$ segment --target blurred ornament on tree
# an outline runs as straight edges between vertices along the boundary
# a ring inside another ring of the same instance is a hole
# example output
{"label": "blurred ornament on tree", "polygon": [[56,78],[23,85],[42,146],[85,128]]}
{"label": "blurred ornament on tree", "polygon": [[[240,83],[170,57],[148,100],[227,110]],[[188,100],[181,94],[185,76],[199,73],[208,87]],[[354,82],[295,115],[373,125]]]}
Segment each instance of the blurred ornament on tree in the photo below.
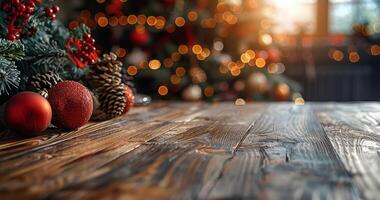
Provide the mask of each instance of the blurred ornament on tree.
{"label": "blurred ornament on tree", "polygon": [[174,5],[176,1],[177,0],[162,0],[165,6],[170,7],[174,6]]}
{"label": "blurred ornament on tree", "polygon": [[255,72],[251,74],[250,74],[247,80],[247,90],[250,95],[257,94],[262,94],[266,92],[269,88],[269,85],[267,77],[261,72]]}
{"label": "blurred ornament on tree", "polygon": [[274,88],[273,95],[274,93],[274,99],[277,101],[288,101],[290,98],[290,90],[289,86],[285,83],[278,83]]}
{"label": "blurred ornament on tree", "polygon": [[198,85],[191,85],[189,86],[183,90],[182,94],[182,98],[186,101],[197,101],[201,99],[202,97],[202,90],[200,86]]}
{"label": "blurred ornament on tree", "polygon": [[150,39],[150,35],[148,31],[143,27],[138,27],[133,31],[132,31],[130,35],[130,39],[134,45],[135,44],[137,46],[142,46],[146,45],[149,41]]}
{"label": "blurred ornament on tree", "polygon": [[267,52],[268,52],[268,61],[274,63],[276,63],[280,61],[281,59],[281,52],[278,48],[274,47],[270,47],[272,48],[269,48]]}

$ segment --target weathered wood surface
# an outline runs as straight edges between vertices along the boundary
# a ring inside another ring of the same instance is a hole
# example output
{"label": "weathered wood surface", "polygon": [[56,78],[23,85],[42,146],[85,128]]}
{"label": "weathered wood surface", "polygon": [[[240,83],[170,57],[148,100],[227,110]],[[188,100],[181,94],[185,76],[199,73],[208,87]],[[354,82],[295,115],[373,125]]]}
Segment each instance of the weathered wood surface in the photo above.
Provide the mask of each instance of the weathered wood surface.
{"label": "weathered wood surface", "polygon": [[48,135],[31,138],[21,138],[10,132],[0,133],[0,199],[192,199],[380,199],[380,104],[372,103],[351,104],[319,103],[296,106],[290,103],[276,104],[253,103],[242,106],[236,106],[231,103],[171,103],[159,102],[146,107],[135,108],[126,116],[99,123],[90,123],[75,132],[61,132],[52,129]]}

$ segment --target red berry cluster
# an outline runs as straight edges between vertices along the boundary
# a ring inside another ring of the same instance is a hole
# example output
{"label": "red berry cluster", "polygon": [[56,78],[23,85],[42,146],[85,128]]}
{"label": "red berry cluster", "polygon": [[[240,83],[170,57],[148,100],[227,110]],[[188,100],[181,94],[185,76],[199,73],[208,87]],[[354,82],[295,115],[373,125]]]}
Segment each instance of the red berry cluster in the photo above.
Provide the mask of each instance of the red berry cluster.
{"label": "red berry cluster", "polygon": [[46,16],[50,18],[50,19],[54,19],[56,18],[56,14],[59,12],[60,8],[56,5],[52,5],[52,7],[50,8],[46,7],[48,8],[45,8],[45,12]]}
{"label": "red berry cluster", "polygon": [[71,47],[73,46],[77,49],[73,51],[71,51],[69,58],[80,68],[82,68],[88,64],[93,64],[97,58],[97,55],[95,45],[95,39],[90,36],[92,35],[88,34],[84,34],[83,36],[83,40],[73,39],[74,38],[69,38],[66,45],[70,52]]}
{"label": "red berry cluster", "polygon": [[27,0],[23,2],[20,2],[20,0],[7,0],[9,1],[4,1],[1,6],[1,7],[4,11],[8,13],[8,17],[9,23],[8,28],[7,39],[12,40],[16,40],[20,38],[20,35],[22,31],[22,27],[24,26],[28,27],[28,22],[27,22],[30,16],[34,13],[36,5],[37,4],[41,2],[41,0]]}

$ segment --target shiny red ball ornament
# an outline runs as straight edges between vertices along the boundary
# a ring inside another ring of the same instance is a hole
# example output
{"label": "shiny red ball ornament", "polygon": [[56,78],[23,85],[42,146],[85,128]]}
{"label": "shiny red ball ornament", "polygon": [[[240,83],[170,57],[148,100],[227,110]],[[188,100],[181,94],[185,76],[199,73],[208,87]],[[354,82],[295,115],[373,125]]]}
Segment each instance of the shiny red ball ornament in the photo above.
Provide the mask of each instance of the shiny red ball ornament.
{"label": "shiny red ball ornament", "polygon": [[8,102],[5,109],[5,114],[4,119],[6,124],[8,128],[16,132],[27,135],[35,135],[47,129],[51,121],[52,117],[52,111],[51,107],[49,103],[45,98],[38,94],[33,92],[21,92],[12,97]]}
{"label": "shiny red ball ornament", "polygon": [[133,92],[130,87],[126,86],[125,87],[125,92],[126,104],[124,110],[124,114],[128,112],[129,112],[129,110],[133,107],[134,103],[134,97],[135,99]]}
{"label": "shiny red ball ornament", "polygon": [[78,128],[84,125],[89,121],[93,111],[93,102],[92,97],[89,91],[86,87],[79,83],[74,81],[64,81],[57,84],[51,88],[48,92],[48,101],[49,101],[53,111],[52,123],[59,128],[67,130],[73,130]]}

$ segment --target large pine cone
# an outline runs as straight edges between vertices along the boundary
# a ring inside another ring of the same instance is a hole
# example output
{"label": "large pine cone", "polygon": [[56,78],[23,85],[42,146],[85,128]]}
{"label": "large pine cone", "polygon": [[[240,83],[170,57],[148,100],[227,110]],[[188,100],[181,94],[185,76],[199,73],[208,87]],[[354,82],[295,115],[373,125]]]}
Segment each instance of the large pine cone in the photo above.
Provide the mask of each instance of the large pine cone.
{"label": "large pine cone", "polygon": [[113,53],[105,54],[94,64],[90,66],[89,72],[87,77],[92,88],[94,89],[95,95],[100,104],[94,113],[93,119],[97,120],[101,120],[110,119],[122,115],[126,105],[125,90],[125,86],[122,81],[122,76],[121,72],[122,68],[122,63],[117,60],[117,56]]}

